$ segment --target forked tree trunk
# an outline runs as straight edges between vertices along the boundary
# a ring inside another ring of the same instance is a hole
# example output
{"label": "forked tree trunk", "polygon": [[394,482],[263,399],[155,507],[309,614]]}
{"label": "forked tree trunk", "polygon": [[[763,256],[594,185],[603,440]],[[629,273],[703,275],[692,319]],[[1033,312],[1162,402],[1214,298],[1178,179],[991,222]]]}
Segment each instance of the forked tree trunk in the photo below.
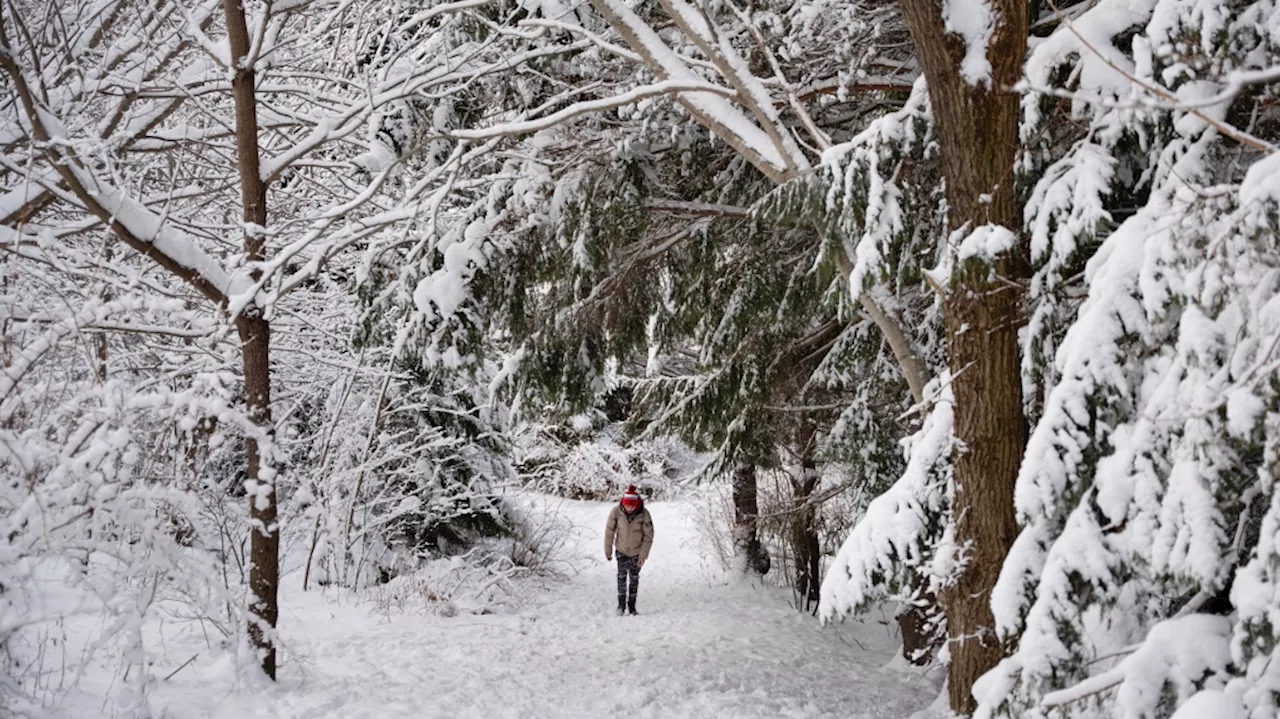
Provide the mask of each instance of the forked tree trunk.
{"label": "forked tree trunk", "polygon": [[732,494],[735,516],[734,536],[735,552],[745,559],[745,570],[761,575],[767,574],[772,564],[768,553],[759,539],[757,528],[759,510],[756,466],[753,462],[744,460],[735,468],[732,478]]}
{"label": "forked tree trunk", "polygon": [[[278,617],[278,563],[279,533],[276,503],[276,474],[257,439],[251,436],[246,440],[251,528],[249,575],[250,598],[248,632],[252,644],[260,653],[262,670],[273,680],[276,676],[276,649],[272,636]],[[235,70],[232,78],[238,163],[245,228],[244,245],[247,262],[258,262],[264,259],[265,229],[267,221],[266,184],[261,178],[256,111],[255,82],[250,40],[241,0],[223,0],[229,44]],[[242,345],[246,407],[249,418],[267,438],[271,433],[270,390],[270,326],[261,308],[252,302],[241,311],[235,322]],[[255,271],[252,276],[256,281],[260,275]]]}
{"label": "forked tree trunk", "polygon": [[[1023,292],[1020,282],[1026,266],[1021,240],[991,263],[975,258],[954,269],[944,304],[955,405],[955,436],[962,444],[955,457],[956,496],[954,505],[957,546],[968,546],[968,561],[955,583],[940,597],[947,616],[951,661],[948,673],[950,706],[958,714],[971,714],[976,705],[971,693],[974,681],[1002,659],[1002,648],[994,632],[989,596],[1016,531],[1012,492],[1028,434],[1022,405],[1017,336]],[[1013,194],[1014,162],[1018,144],[1019,98],[1011,89],[1021,76],[1028,31],[1027,4],[1022,0],[991,0],[995,26],[986,51],[992,69],[990,83],[973,85],[960,71],[967,51],[963,39],[946,31],[940,0],[899,0],[923,66],[939,138],[952,229],[973,228],[989,224],[1000,225],[1019,237],[1021,228]]]}

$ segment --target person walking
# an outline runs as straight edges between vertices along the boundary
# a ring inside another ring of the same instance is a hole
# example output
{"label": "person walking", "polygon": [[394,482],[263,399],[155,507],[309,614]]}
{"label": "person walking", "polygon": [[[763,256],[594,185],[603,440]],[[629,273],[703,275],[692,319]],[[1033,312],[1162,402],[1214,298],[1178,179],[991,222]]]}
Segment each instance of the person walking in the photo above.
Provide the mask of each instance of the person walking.
{"label": "person walking", "polygon": [[616,549],[618,563],[617,572],[618,605],[616,613],[620,616],[627,612],[636,616],[636,603],[640,570],[648,559],[654,536],[654,526],[653,521],[634,485],[629,485],[620,502],[610,511],[605,530],[605,559],[610,562]]}

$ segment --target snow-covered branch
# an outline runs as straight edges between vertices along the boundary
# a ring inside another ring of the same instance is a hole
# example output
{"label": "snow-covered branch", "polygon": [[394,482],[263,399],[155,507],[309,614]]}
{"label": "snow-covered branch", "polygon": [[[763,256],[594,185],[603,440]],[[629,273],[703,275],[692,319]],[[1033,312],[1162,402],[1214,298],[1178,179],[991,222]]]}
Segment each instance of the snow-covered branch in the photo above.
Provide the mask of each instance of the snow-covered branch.
{"label": "snow-covered branch", "polygon": [[[764,174],[779,182],[792,175],[793,160],[784,156],[770,136],[744,114],[725,99],[694,94],[678,96],[678,100],[701,122],[738,151]],[[592,0],[592,5],[660,78],[684,82],[698,82],[693,72],[650,26],[619,0]]]}
{"label": "snow-covered branch", "polygon": [[735,91],[712,83],[693,80],[668,80],[652,84],[640,86],[611,97],[579,102],[544,117],[508,122],[482,128],[452,131],[450,136],[466,140],[481,140],[501,136],[512,136],[529,134],[561,124],[577,116],[616,108],[632,104],[651,97],[687,93],[704,93],[726,97],[735,97]]}

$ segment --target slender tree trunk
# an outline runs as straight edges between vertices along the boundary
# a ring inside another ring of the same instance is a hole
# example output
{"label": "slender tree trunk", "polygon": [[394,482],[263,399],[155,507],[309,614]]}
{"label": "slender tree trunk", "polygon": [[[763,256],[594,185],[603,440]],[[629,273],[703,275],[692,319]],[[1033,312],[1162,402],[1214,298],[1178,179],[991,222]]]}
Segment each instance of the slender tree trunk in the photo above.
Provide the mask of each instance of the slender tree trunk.
{"label": "slender tree trunk", "polygon": [[[99,331],[94,337],[94,350],[95,376],[99,384],[105,384],[108,376],[109,348],[107,334]],[[100,297],[104,303],[109,302],[114,298],[114,294],[105,282],[104,286],[100,293]],[[110,240],[104,242],[103,253],[104,261],[110,262],[113,257],[112,244]]]}
{"label": "slender tree trunk", "polygon": [[734,540],[736,552],[745,559],[745,566],[748,571],[763,575],[769,571],[771,564],[770,557],[758,537],[757,524],[759,513],[757,495],[758,491],[756,464],[751,461],[745,460],[739,463],[732,476],[732,493],[735,515]]}
{"label": "slender tree trunk", "polygon": [[808,503],[818,485],[819,477],[815,461],[816,437],[816,427],[806,423],[799,432],[798,443],[801,455],[801,475],[792,481],[793,496],[795,507],[791,520],[791,532],[796,575],[795,587],[799,601],[807,612],[816,605],[820,597],[820,546],[816,524],[816,513],[814,507]]}
{"label": "slender tree trunk", "polygon": [[807,504],[818,484],[817,468],[810,466],[802,469],[802,476],[793,482],[793,493],[796,509],[791,520],[791,530],[796,576],[795,590],[805,611],[813,609],[820,598],[820,545],[816,527],[814,508]]}
{"label": "slender tree trunk", "polygon": [[96,379],[99,384],[104,384],[108,376],[109,347],[106,332],[100,332],[93,336],[94,358],[94,374]]}
{"label": "slender tree trunk", "polygon": [[352,541],[351,537],[356,509],[367,472],[368,464],[377,440],[377,429],[386,406],[387,393],[393,374],[393,360],[388,366],[379,394],[374,415],[369,430],[361,462],[361,468],[351,495],[343,538],[343,554],[342,559],[344,563],[343,578],[349,577],[346,573],[353,564],[355,569],[354,574],[350,575],[349,587],[358,588],[358,580],[363,560],[355,561],[352,556]]}
{"label": "slender tree trunk", "polygon": [[[1021,240],[991,263],[974,258],[955,268],[944,303],[955,403],[955,435],[962,445],[955,457],[956,496],[954,505],[957,545],[967,547],[967,563],[956,581],[940,598],[947,615],[951,662],[948,675],[950,706],[957,714],[973,713],[972,684],[1003,657],[995,634],[989,596],[1017,529],[1012,502],[1014,483],[1025,446],[1027,430],[1022,408],[1018,337],[1025,267]],[[949,221],[953,230],[998,224],[1019,237],[1021,228],[1013,194],[1014,162],[1018,144],[1019,98],[1011,89],[1021,75],[1028,31],[1027,5],[1024,0],[991,0],[995,23],[986,54],[992,69],[990,82],[973,84],[960,72],[966,49],[963,39],[946,31],[940,0],[899,0],[922,61],[938,131],[949,209]]]}
{"label": "slender tree trunk", "polygon": [[[253,436],[246,439],[248,468],[251,535],[249,571],[250,607],[249,635],[252,643],[262,654],[262,670],[273,679],[276,675],[276,649],[270,634],[278,622],[278,566],[279,532],[274,471],[264,464],[260,443]],[[269,352],[270,328],[268,322],[258,317],[243,317],[236,322],[242,345],[247,412],[254,424],[269,431],[271,426]]]}
{"label": "slender tree trunk", "polygon": [[[886,339],[911,392],[914,402],[918,404],[924,401],[924,388],[928,381],[929,374],[918,354],[898,321],[889,317],[865,291],[859,300],[864,310],[882,332]],[[851,270],[845,273],[847,278]]]}
{"label": "slender tree trunk", "polygon": [[[276,648],[271,635],[278,620],[278,573],[279,529],[277,525],[276,472],[257,438],[249,437],[246,441],[250,512],[252,526],[249,569],[250,615],[248,630],[251,642],[260,652],[263,672],[273,680],[276,676]],[[242,5],[239,0],[223,0],[229,44],[234,66],[232,88],[235,105],[235,127],[243,212],[245,256],[248,263],[264,260],[265,230],[267,221],[266,184],[261,178],[256,109],[254,58],[250,57],[251,45]],[[246,407],[250,420],[260,428],[264,437],[270,437],[272,428],[270,406],[270,326],[262,308],[251,302],[240,313],[235,321],[242,345]],[[255,269],[250,275],[256,280],[260,275]]]}

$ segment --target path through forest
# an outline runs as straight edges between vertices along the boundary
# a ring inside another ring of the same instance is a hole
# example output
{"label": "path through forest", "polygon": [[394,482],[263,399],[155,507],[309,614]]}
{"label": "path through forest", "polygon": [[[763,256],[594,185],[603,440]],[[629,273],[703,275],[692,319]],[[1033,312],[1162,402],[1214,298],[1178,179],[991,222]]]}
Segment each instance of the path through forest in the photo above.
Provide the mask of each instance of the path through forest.
{"label": "path through forest", "polygon": [[614,616],[614,566],[603,559],[601,534],[609,504],[557,501],[550,505],[573,526],[565,550],[576,571],[510,614],[440,616],[374,613],[366,602],[339,604],[315,591],[303,594],[291,585],[282,605],[281,629],[294,662],[283,667],[278,686],[220,679],[235,673],[214,663],[163,684],[153,696],[168,717],[294,717],[298,719],[424,717],[865,717],[879,719],[905,717],[929,704],[938,693],[937,670],[924,675],[882,669],[898,645],[878,619],[826,628],[787,605],[785,591],[742,583],[727,583],[709,558],[689,503],[650,503],[657,530],[652,556],[642,575],[638,617]]}

